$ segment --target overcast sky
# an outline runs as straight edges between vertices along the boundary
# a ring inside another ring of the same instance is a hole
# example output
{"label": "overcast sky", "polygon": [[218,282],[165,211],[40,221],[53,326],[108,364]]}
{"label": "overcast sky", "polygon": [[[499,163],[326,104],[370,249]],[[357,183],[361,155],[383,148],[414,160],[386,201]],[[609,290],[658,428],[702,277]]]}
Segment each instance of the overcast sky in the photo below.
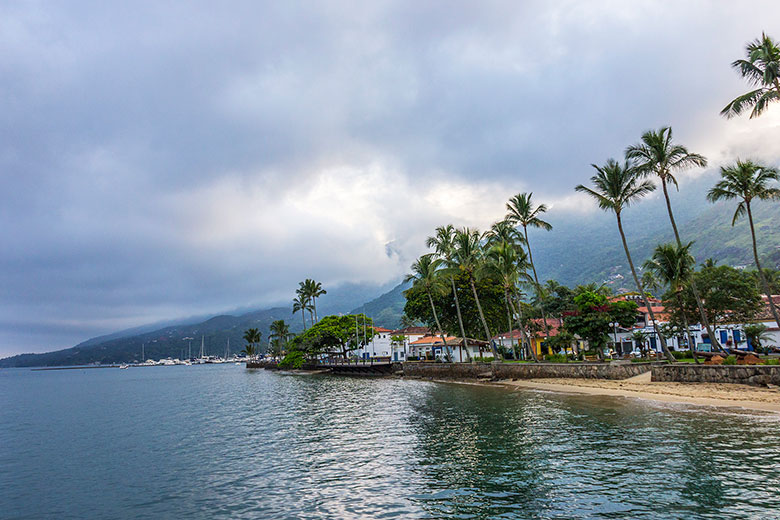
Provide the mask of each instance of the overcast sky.
{"label": "overcast sky", "polygon": [[290,300],[298,281],[310,276],[331,287],[345,281],[383,283],[399,278],[423,248],[424,238],[439,224],[486,226],[503,215],[504,201],[515,192],[532,191],[557,212],[585,211],[593,205],[573,195],[573,187],[591,176],[589,164],[618,155],[645,130],[671,123],[678,141],[707,156],[714,167],[741,155],[775,162],[780,158],[780,105],[758,120],[720,118],[720,108],[748,88],[729,65],[762,30],[780,39],[780,2],[638,2],[452,2],[154,2],[1,2],[0,18],[0,355],[64,348],[95,335],[163,319]]}

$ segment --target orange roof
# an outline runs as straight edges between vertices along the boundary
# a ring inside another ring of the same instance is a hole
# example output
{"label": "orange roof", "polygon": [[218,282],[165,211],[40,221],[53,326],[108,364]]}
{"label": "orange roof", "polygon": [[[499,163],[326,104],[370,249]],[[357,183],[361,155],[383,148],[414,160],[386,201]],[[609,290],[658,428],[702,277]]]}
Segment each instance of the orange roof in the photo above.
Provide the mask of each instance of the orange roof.
{"label": "orange roof", "polygon": [[[442,344],[441,336],[434,336],[428,335],[410,343],[409,345],[436,344]],[[447,342],[458,339],[459,338],[448,336],[444,336]]]}
{"label": "orange roof", "polygon": [[393,332],[391,331],[393,330],[382,327],[373,327],[373,330],[377,333],[386,333]]}

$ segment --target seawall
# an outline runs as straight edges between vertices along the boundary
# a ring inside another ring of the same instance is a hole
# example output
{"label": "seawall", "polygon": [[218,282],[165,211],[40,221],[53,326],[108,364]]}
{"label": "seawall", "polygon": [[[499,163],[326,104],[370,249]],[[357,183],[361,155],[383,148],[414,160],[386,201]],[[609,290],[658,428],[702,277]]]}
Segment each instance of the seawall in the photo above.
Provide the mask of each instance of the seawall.
{"label": "seawall", "polygon": [[780,365],[696,365],[679,363],[672,365],[656,365],[652,367],[651,380],[661,382],[721,383],[740,384],[759,386],[770,384],[780,386]]}
{"label": "seawall", "polygon": [[621,380],[647,372],[651,369],[652,363],[490,363],[439,363],[405,362],[403,366],[403,373],[405,377],[432,379],[471,380],[482,379],[526,379],[549,378],[580,378]]}

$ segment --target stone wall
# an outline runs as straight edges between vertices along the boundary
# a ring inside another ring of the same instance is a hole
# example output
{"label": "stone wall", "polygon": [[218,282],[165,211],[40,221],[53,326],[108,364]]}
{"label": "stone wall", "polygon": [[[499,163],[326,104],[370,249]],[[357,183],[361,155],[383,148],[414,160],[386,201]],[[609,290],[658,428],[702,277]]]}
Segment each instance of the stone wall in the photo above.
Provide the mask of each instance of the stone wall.
{"label": "stone wall", "polygon": [[445,379],[464,380],[485,378],[502,379],[564,378],[619,379],[624,379],[650,371],[650,363],[495,363],[429,363],[407,362],[403,364],[403,376],[433,379]]}
{"label": "stone wall", "polygon": [[772,384],[780,386],[780,366],[774,365],[699,365],[678,363],[673,365],[657,365],[652,368],[652,381],[673,382],[700,382],[744,384],[758,386]]}

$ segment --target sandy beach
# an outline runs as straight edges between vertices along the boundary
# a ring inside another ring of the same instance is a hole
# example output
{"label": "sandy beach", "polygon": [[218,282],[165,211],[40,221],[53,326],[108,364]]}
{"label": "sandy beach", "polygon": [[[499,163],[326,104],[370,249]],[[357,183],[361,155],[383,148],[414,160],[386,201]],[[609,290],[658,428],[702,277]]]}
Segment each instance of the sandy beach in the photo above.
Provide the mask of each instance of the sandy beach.
{"label": "sandy beach", "polygon": [[651,382],[649,372],[626,380],[564,379],[548,379],[506,380],[496,383],[510,388],[596,395],[620,396],[665,402],[680,403],[705,406],[734,407],[771,412],[780,413],[780,389],[731,384]]}

